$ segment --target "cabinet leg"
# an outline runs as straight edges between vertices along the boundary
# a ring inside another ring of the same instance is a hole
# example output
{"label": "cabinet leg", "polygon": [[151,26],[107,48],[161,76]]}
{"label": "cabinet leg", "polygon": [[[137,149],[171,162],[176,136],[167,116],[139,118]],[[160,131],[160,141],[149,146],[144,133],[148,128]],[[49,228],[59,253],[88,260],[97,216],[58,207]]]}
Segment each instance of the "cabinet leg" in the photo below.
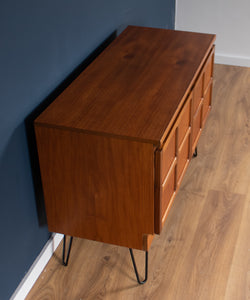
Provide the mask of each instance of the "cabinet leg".
{"label": "cabinet leg", "polygon": [[133,253],[133,251],[130,247],[129,249],[133,265],[137,280],[139,284],[143,284],[147,281],[148,273],[148,251],[145,251],[145,279],[142,281],[140,280],[135,261]]}
{"label": "cabinet leg", "polygon": [[65,266],[69,265],[68,264],[69,257],[71,249],[73,237],[71,235],[68,248],[66,260],[65,261],[65,256],[66,240],[66,235],[64,235],[63,242],[63,247],[62,260],[62,264]]}
{"label": "cabinet leg", "polygon": [[197,148],[196,146],[194,153],[193,152],[193,157],[197,157],[198,153]]}

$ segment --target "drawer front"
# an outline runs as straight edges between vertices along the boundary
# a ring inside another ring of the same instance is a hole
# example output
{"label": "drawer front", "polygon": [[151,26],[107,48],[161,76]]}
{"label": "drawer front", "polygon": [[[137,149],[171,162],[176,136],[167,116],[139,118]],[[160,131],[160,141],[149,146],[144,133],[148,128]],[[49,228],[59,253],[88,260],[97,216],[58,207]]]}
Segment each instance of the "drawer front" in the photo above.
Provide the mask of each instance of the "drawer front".
{"label": "drawer front", "polygon": [[198,79],[197,83],[195,85],[193,95],[193,114],[195,114],[196,113],[201,101],[202,101],[203,95],[203,72],[202,72]]}
{"label": "drawer front", "polygon": [[202,112],[202,127],[204,126],[206,119],[211,108],[211,102],[212,86],[212,81],[211,81],[209,86],[208,87],[206,91],[206,94],[204,96]]}
{"label": "drawer front", "polygon": [[178,148],[181,145],[191,125],[191,103],[192,95],[194,94],[191,94],[188,99],[184,106],[182,111],[177,121],[178,131]]}
{"label": "drawer front", "polygon": [[207,61],[205,66],[204,67],[204,81],[203,90],[205,91],[207,88],[209,84],[212,77],[213,67],[213,52],[208,59],[208,61]]}
{"label": "drawer front", "polygon": [[197,141],[201,132],[201,111],[202,105],[200,105],[197,112],[196,113],[193,118],[192,131],[192,152],[194,152],[194,149],[197,143]]}
{"label": "drawer front", "polygon": [[170,170],[164,182],[161,187],[161,200],[162,198],[161,205],[161,222],[164,222],[166,215],[167,210],[171,200],[173,197],[175,193],[176,189],[176,163]]}
{"label": "drawer front", "polygon": [[161,184],[164,181],[170,169],[173,164],[176,157],[177,150],[176,149],[176,129],[172,130],[172,131],[167,139],[167,141],[162,150],[161,167],[161,176],[160,174],[161,180]]}
{"label": "drawer front", "polygon": [[178,151],[178,155],[177,174],[177,185],[179,186],[189,161],[190,153],[190,130],[189,130],[181,146]]}

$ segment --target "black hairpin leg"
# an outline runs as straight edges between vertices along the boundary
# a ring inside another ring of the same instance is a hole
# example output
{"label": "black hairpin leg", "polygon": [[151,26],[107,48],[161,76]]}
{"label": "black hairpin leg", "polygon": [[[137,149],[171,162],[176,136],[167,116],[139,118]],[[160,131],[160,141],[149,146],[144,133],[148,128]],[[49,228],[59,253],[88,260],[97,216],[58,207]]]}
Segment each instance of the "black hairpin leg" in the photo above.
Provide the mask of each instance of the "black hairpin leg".
{"label": "black hairpin leg", "polygon": [[198,153],[197,151],[197,147],[196,146],[194,153],[193,152],[193,157],[197,157]]}
{"label": "black hairpin leg", "polygon": [[142,281],[140,280],[135,261],[133,253],[133,251],[130,247],[129,249],[133,265],[137,280],[139,284],[143,284],[147,281],[148,273],[148,251],[145,251],[145,279]]}
{"label": "black hairpin leg", "polygon": [[63,242],[63,247],[62,262],[64,266],[67,266],[68,264],[68,262],[71,249],[73,237],[71,235],[70,239],[68,249],[66,260],[65,262],[65,255],[66,239],[66,235],[64,235]]}

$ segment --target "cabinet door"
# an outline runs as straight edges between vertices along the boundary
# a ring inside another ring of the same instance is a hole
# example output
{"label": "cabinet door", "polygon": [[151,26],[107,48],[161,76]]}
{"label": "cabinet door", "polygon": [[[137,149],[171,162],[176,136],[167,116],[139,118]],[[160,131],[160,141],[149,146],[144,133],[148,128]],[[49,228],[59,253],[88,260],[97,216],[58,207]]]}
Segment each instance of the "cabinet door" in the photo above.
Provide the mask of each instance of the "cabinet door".
{"label": "cabinet door", "polygon": [[192,111],[192,130],[191,137],[192,143],[192,153],[193,153],[198,142],[201,132],[209,113],[211,109],[211,104],[212,90],[213,80],[212,76],[213,74],[214,52],[214,46],[205,63],[195,84],[193,90],[194,98],[193,96]]}
{"label": "cabinet door", "polygon": [[194,153],[195,148],[197,144],[199,137],[201,133],[201,125],[202,119],[201,117],[202,105],[200,105],[197,110],[193,117],[192,128],[192,153]]}
{"label": "cabinet door", "polygon": [[203,72],[202,72],[199,77],[194,87],[193,92],[193,115],[195,115],[196,114],[198,109],[201,104],[201,103],[203,96],[203,81],[204,75],[203,77]]}
{"label": "cabinet door", "polygon": [[207,88],[204,95],[202,111],[202,128],[204,125],[206,120],[209,113],[211,109],[211,104],[212,88],[212,81],[210,81],[210,83]]}
{"label": "cabinet door", "polygon": [[160,176],[161,178],[160,180],[162,185],[165,180],[172,166],[173,165],[177,155],[176,138],[176,129],[173,129],[168,137],[165,144],[162,150],[161,161],[161,172]]}
{"label": "cabinet door", "polygon": [[162,200],[161,203],[161,221],[162,225],[164,224],[168,211],[173,200],[176,192],[176,163],[174,163],[170,169],[164,181],[161,186],[161,190],[160,192]]}
{"label": "cabinet door", "polygon": [[177,186],[178,188],[184,175],[186,169],[188,165],[190,157],[190,132],[191,130],[189,129],[186,134],[185,138],[182,143],[178,149],[178,153],[177,176]]}
{"label": "cabinet door", "polygon": [[177,121],[178,133],[178,147],[180,147],[184,141],[185,138],[191,125],[191,99],[193,94],[190,94],[179,116]]}
{"label": "cabinet door", "polygon": [[203,97],[202,116],[202,128],[204,125],[206,120],[209,113],[211,109],[212,86],[213,84],[213,74],[214,54],[214,47],[208,58],[204,67],[204,72],[203,70],[204,75],[203,84]]}
{"label": "cabinet door", "polygon": [[175,195],[176,189],[176,175],[177,153],[177,131],[176,126],[174,126],[167,138],[165,143],[162,149],[156,151],[155,156],[155,212],[155,233],[160,233],[161,229],[166,217],[172,201]]}
{"label": "cabinet door", "polygon": [[177,121],[177,131],[178,135],[177,139],[178,141],[177,162],[177,186],[178,188],[184,175],[186,169],[189,162],[190,156],[190,144],[191,122],[191,106],[193,95],[193,93],[191,93],[188,98]]}
{"label": "cabinet door", "polygon": [[176,121],[161,150],[157,150],[155,156],[155,171],[156,169],[155,179],[156,183],[155,188],[155,232],[159,234],[165,221],[175,196],[188,164],[190,156],[190,134],[191,130],[190,126],[191,122],[191,105],[192,93],[186,101]]}
{"label": "cabinet door", "polygon": [[212,78],[213,72],[213,68],[214,52],[214,47],[210,54],[205,64],[204,69],[204,75],[203,88],[204,93],[209,85]]}

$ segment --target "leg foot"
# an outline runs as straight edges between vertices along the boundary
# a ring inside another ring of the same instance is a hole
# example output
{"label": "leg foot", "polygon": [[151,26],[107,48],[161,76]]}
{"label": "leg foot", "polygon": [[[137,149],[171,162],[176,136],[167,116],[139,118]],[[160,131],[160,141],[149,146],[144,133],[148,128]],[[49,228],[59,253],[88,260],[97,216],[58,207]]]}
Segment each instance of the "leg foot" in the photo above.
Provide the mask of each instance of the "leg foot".
{"label": "leg foot", "polygon": [[197,147],[196,146],[194,153],[193,152],[193,157],[197,157],[198,153],[197,151]]}
{"label": "leg foot", "polygon": [[133,251],[130,247],[129,249],[133,265],[137,280],[139,284],[143,284],[147,281],[148,273],[148,251],[145,251],[145,279],[141,281],[139,277],[138,270],[137,272],[137,267],[135,261],[133,253]]}
{"label": "leg foot", "polygon": [[73,237],[70,237],[70,239],[68,249],[66,260],[65,261],[65,256],[66,240],[66,235],[64,235],[63,242],[63,249],[62,260],[62,264],[65,266],[69,265],[68,264],[69,257],[71,249]]}

